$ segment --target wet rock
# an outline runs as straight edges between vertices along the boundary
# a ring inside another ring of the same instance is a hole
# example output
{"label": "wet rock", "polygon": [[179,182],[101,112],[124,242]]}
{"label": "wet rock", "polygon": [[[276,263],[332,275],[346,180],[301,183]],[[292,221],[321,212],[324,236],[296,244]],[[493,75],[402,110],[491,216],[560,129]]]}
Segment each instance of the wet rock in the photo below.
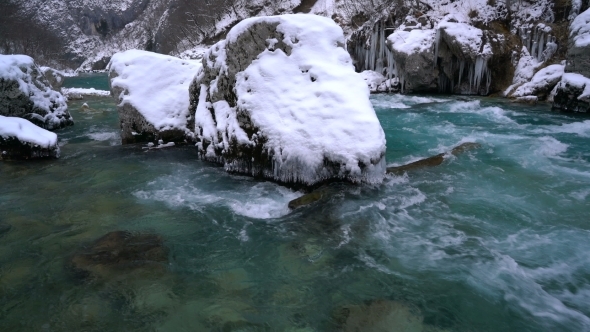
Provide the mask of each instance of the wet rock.
{"label": "wet rock", "polygon": [[68,266],[78,278],[84,279],[98,277],[107,277],[111,275],[141,269],[145,269],[155,271],[163,271],[168,260],[168,250],[164,245],[161,237],[153,234],[134,234],[124,231],[116,231],[107,234],[88,246],[83,248],[73,255],[69,261]]}
{"label": "wet rock", "polygon": [[67,109],[66,99],[60,92],[52,90],[51,85],[41,71],[32,58],[24,55],[0,55],[0,115],[11,117],[18,117],[25,118],[41,128],[53,130],[74,124],[73,120]]}
{"label": "wet rock", "polygon": [[325,186],[324,186],[291,201],[288,204],[289,209],[294,209],[308,205],[321,200],[324,196],[328,195],[329,189]]}
{"label": "wet rock", "polygon": [[[387,173],[390,174],[400,175],[406,172],[422,168],[428,167],[432,167],[437,166],[443,163],[445,158],[446,153],[442,153],[428,158],[423,159],[401,166],[387,167]],[[469,143],[464,143],[456,147],[451,150],[451,154],[456,156],[462,153],[472,149],[479,148],[481,145],[478,143],[467,142]]]}

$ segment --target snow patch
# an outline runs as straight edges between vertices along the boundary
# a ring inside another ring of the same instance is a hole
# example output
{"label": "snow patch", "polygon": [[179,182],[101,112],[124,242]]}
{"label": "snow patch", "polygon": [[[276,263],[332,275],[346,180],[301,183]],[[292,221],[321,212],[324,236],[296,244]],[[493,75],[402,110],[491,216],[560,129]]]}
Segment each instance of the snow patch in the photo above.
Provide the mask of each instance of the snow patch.
{"label": "snow patch", "polygon": [[24,143],[28,143],[39,146],[43,148],[49,148],[57,146],[57,135],[54,133],[46,130],[37,126],[25,119],[14,117],[6,117],[0,115],[0,136],[6,139],[13,137]]}

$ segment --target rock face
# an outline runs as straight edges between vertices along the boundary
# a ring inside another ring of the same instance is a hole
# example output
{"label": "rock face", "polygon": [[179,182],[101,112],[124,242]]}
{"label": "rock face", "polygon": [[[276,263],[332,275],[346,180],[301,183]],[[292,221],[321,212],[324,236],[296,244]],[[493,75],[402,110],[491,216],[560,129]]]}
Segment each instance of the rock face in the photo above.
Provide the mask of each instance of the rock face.
{"label": "rock face", "polygon": [[118,108],[121,130],[122,144],[163,140],[167,142],[181,142],[193,140],[194,119],[194,109],[189,110],[189,86],[195,74],[200,67],[198,62],[167,56],[145,51],[132,50],[115,54],[109,65],[109,73],[111,88],[111,94],[119,103]]}
{"label": "rock face", "polygon": [[59,147],[57,143],[57,135],[39,127],[24,119],[13,117],[5,117],[0,115],[0,160],[34,159],[43,158],[58,158],[60,153]]}
{"label": "rock face", "polygon": [[590,112],[590,8],[574,19],[570,27],[569,44],[565,69],[566,74],[564,74],[561,82],[557,85],[553,102],[553,108],[564,111],[581,112]]}
{"label": "rock face", "polygon": [[354,182],[381,182],[384,176],[385,136],[368,98],[369,91],[361,76],[355,72],[349,55],[344,48],[344,37],[342,31],[332,20],[314,15],[284,15],[246,19],[230,30],[227,39],[211,47],[203,59],[203,67],[190,86],[191,110],[195,111],[197,144],[200,158],[223,164],[226,170],[270,179],[287,184],[309,186],[336,179]]}
{"label": "rock face", "polygon": [[150,234],[134,234],[123,231],[116,231],[107,234],[100,238],[90,245],[81,249],[71,257],[67,267],[78,277],[82,279],[101,277],[106,277],[144,268],[153,269],[165,269],[165,264],[168,260],[168,249],[164,247],[162,237]]}
{"label": "rock face", "polygon": [[35,64],[32,58],[24,55],[0,55],[0,115],[25,118],[39,126],[51,130],[74,124],[73,120],[67,109],[66,100],[60,92],[52,90],[50,84],[40,70]]}

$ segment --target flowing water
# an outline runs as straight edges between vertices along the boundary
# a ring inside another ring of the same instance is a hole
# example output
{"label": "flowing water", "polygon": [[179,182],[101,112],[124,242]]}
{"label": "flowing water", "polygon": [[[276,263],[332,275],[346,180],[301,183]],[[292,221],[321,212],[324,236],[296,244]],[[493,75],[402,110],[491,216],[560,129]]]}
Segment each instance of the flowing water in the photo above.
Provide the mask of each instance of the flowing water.
{"label": "flowing water", "polygon": [[[499,99],[378,95],[371,98],[387,136],[387,164],[399,165],[449,150],[461,142],[479,142],[482,148],[446,158],[442,165],[388,177],[381,186],[332,185],[332,194],[313,204],[290,212],[286,204],[302,194],[271,183],[225,173],[220,167],[197,160],[196,151],[189,146],[148,151],[144,145],[122,146],[118,134],[118,117],[113,99],[96,97],[69,103],[76,125],[59,131],[62,158],[50,161],[0,163],[0,329],[4,331],[325,331],[350,330],[377,331],[384,326],[395,331],[590,331],[590,118],[551,112],[547,106],[520,106]],[[89,279],[78,279],[68,268],[72,255],[107,233],[119,230],[161,236],[168,251],[168,262],[159,269],[143,268],[104,273]],[[104,88],[106,77],[93,75],[69,81],[70,86]],[[85,101],[93,110],[80,110]]]}

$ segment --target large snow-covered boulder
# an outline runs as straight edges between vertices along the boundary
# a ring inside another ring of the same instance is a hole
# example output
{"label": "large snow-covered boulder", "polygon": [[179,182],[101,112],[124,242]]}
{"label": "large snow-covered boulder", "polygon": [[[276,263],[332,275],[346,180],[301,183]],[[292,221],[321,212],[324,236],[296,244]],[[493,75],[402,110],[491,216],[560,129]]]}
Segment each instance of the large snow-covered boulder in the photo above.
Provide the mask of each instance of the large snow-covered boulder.
{"label": "large snow-covered boulder", "polygon": [[203,67],[191,85],[191,109],[195,110],[197,144],[200,155],[203,159],[223,164],[226,170],[296,185],[309,186],[336,179],[354,182],[376,183],[382,181],[385,173],[385,136],[369,100],[369,91],[362,77],[355,72],[350,56],[344,48],[343,30],[330,19],[313,15],[296,14],[246,19],[230,30],[226,39],[212,46],[203,59]]}
{"label": "large snow-covered boulder", "polygon": [[16,117],[6,117],[0,115],[0,160],[13,159],[55,158],[59,158],[60,150],[57,141],[57,134],[46,130],[35,125],[28,120]]}
{"label": "large snow-covered boulder", "polygon": [[399,29],[387,38],[387,44],[393,54],[397,68],[401,86],[404,92],[435,92],[438,88],[439,72],[434,60],[433,53],[435,30],[431,29],[422,30],[418,29],[407,31],[404,29]]}
{"label": "large snow-covered boulder", "polygon": [[0,55],[0,115],[21,117],[29,120],[39,126],[51,130],[56,129],[73,124],[73,120],[67,109],[66,100],[60,92],[52,90],[51,86],[39,68],[31,57],[23,55]]}
{"label": "large snow-covered boulder", "polygon": [[123,144],[139,142],[163,140],[167,142],[177,142],[192,141],[194,125],[194,109],[189,110],[189,86],[196,73],[201,66],[199,62],[138,50],[131,50],[113,55],[109,67],[109,73],[111,88],[111,95],[117,99],[121,131],[121,136]]}
{"label": "large snow-covered boulder", "polygon": [[570,31],[567,58],[566,72],[581,74],[586,77],[590,77],[590,8],[576,17],[570,26]]}

